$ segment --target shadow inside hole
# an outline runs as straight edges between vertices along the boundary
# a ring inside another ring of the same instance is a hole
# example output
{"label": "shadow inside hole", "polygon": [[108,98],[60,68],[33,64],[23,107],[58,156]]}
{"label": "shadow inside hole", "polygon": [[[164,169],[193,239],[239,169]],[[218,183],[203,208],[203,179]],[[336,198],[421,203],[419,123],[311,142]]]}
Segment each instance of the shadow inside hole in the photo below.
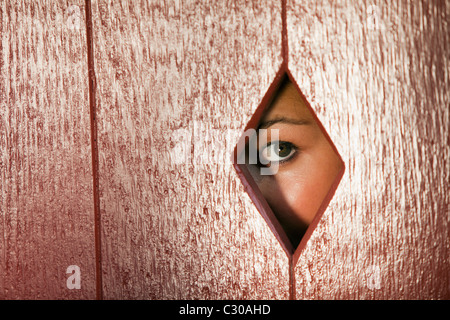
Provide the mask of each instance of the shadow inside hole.
{"label": "shadow inside hole", "polygon": [[[281,80],[272,99],[263,112],[255,128],[255,138],[253,142],[249,139],[240,154],[244,153],[244,165],[257,187],[281,226],[295,251],[316,216],[321,210],[336,180],[343,168],[343,162],[324,133],[315,116],[294,83],[285,75]],[[252,156],[252,149],[256,155],[257,159]],[[272,167],[272,172],[266,173]]]}

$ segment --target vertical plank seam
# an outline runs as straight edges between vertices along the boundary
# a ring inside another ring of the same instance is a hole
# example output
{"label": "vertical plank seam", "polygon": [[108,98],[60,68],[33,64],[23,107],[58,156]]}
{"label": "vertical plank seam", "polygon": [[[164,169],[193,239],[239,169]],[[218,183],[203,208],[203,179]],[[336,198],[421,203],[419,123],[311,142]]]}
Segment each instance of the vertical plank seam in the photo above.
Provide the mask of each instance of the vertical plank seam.
{"label": "vertical plank seam", "polygon": [[282,16],[282,49],[281,47],[282,53],[282,62],[287,68],[288,64],[288,54],[287,25],[287,14],[286,1],[288,0],[281,0],[282,2],[281,14]]}
{"label": "vertical plank seam", "polygon": [[94,226],[95,248],[95,264],[96,298],[98,300],[103,300],[102,281],[102,266],[101,243],[101,224],[100,209],[99,186],[99,163],[97,135],[96,98],[96,79],[94,65],[93,41],[91,0],[85,0],[86,26],[87,52],[88,73],[89,81],[89,98],[90,112],[91,134],[91,148],[92,162],[94,209]]}
{"label": "vertical plank seam", "polygon": [[289,300],[296,300],[296,294],[295,275],[295,261],[293,258],[293,256],[292,255],[289,259]]}
{"label": "vertical plank seam", "polygon": [[[287,0],[281,0],[282,30],[282,36],[281,34],[282,40],[281,46],[282,54],[282,63],[287,71],[288,69],[288,55],[289,57],[288,49],[288,45],[287,22]],[[295,300],[296,298],[295,272],[295,261],[291,255],[289,258],[289,300]]]}

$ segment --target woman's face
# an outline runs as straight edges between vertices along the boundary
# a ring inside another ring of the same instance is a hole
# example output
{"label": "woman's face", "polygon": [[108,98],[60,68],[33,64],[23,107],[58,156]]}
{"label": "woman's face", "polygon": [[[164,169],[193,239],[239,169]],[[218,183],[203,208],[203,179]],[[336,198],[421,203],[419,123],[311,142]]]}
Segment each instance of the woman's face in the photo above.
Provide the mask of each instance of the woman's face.
{"label": "woman's face", "polygon": [[[294,246],[297,246],[307,228],[312,221],[342,167],[342,162],[325,137],[305,103],[295,87],[290,81],[281,87],[271,106],[263,116],[259,125],[259,129],[267,129],[267,136],[262,140],[268,143],[259,147],[259,155],[272,163],[278,163],[278,171],[273,175],[261,175],[255,167],[260,165],[248,165],[251,173],[262,193],[283,227]],[[278,129],[278,139],[274,141],[275,135],[271,136],[271,129]]]}

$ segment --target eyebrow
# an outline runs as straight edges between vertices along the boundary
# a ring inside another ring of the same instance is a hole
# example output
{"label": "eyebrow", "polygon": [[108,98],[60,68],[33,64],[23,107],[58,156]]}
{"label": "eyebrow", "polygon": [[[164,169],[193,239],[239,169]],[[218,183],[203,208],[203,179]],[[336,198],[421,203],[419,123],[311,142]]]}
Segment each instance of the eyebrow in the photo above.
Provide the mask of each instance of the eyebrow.
{"label": "eyebrow", "polygon": [[260,124],[258,128],[261,129],[267,128],[277,123],[281,123],[297,125],[308,125],[312,123],[308,120],[304,119],[299,120],[297,119],[292,119],[283,117],[279,117],[268,121],[264,121],[264,122]]}

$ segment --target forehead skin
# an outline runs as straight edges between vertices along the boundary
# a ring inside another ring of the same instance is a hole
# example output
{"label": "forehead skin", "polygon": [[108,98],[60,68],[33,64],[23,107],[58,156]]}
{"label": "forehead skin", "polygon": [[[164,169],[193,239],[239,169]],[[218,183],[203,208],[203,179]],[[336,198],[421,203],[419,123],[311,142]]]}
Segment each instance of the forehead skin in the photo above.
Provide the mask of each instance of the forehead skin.
{"label": "forehead skin", "polygon": [[313,117],[311,113],[304,100],[293,83],[287,80],[280,89],[276,97],[269,108],[261,119],[261,123],[263,123],[274,119],[281,118],[285,118],[301,120],[307,121],[311,124],[317,124]]}

